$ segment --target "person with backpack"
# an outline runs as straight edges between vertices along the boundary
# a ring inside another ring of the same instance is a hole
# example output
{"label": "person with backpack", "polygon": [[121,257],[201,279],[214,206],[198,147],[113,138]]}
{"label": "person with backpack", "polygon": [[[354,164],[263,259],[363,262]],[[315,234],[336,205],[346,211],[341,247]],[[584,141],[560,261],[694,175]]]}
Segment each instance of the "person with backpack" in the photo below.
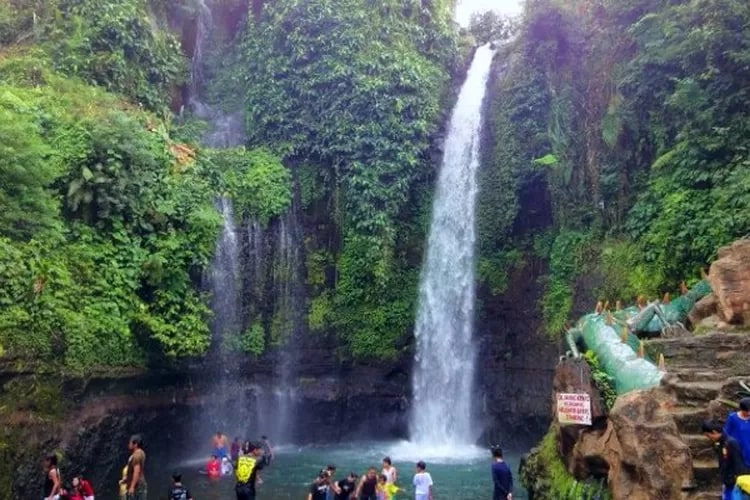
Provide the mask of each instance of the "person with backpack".
{"label": "person with backpack", "polygon": [[194,500],[188,489],[183,485],[182,480],[182,476],[178,473],[174,473],[172,476],[173,484],[171,489],[169,490],[168,497],[169,500]]}
{"label": "person with backpack", "polygon": [[238,462],[236,470],[236,478],[237,482],[235,488],[236,496],[237,500],[255,500],[256,496],[256,481],[258,476],[258,472],[263,468],[262,451],[260,447],[253,444],[246,444],[243,450],[243,455],[238,458]]}

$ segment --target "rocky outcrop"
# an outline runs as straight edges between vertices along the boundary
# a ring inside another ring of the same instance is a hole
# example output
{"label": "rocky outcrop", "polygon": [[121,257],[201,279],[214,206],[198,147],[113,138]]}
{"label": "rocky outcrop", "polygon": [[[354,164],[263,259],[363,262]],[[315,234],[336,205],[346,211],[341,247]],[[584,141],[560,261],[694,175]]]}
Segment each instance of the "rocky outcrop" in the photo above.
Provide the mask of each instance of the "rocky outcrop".
{"label": "rocky outcrop", "polygon": [[[682,499],[683,488],[689,488],[693,483],[690,449],[681,436],[671,412],[673,401],[669,393],[659,388],[645,391],[636,391],[620,396],[611,410],[607,410],[592,379],[590,370],[584,360],[566,359],[560,362],[556,371],[554,385],[555,391],[588,393],[592,402],[592,426],[552,426],[550,432],[555,443],[556,457],[546,457],[546,461],[562,460],[566,472],[556,471],[553,463],[549,465],[550,470],[536,470],[533,475],[542,475],[542,479],[535,478],[525,470],[522,474],[530,485],[535,498],[564,498],[567,492],[558,490],[573,482],[587,491],[596,491],[596,484],[606,484],[614,500]],[[551,453],[543,445],[536,454]],[[561,474],[569,474],[569,480],[560,479]],[[533,456],[528,463],[539,465]]]}
{"label": "rocky outcrop", "polygon": [[712,263],[708,278],[716,298],[719,314],[724,321],[734,324],[750,324],[750,239],[743,239],[735,242],[731,245],[720,249],[718,255],[718,259]]}
{"label": "rocky outcrop", "polygon": [[668,409],[669,403],[664,394],[658,389],[647,391],[636,391],[619,397],[609,415],[617,438],[617,446],[610,446],[610,488],[615,499],[644,500],[681,498],[683,487],[689,487],[693,481],[689,448],[681,439],[676,425]]}

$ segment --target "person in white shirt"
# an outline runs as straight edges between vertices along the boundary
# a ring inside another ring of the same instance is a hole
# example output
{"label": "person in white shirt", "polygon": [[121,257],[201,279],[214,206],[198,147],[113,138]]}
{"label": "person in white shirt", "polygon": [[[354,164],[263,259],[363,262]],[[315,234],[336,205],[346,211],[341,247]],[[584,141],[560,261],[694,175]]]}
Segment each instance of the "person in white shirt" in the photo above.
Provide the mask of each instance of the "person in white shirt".
{"label": "person in white shirt", "polygon": [[398,472],[396,468],[392,464],[390,457],[385,457],[383,460],[382,474],[386,476],[387,480],[387,483],[392,484],[396,484],[398,481]]}
{"label": "person in white shirt", "polygon": [[415,500],[433,500],[433,482],[430,473],[426,471],[426,465],[423,461],[419,461],[416,465],[416,473],[413,479],[413,484],[415,488]]}

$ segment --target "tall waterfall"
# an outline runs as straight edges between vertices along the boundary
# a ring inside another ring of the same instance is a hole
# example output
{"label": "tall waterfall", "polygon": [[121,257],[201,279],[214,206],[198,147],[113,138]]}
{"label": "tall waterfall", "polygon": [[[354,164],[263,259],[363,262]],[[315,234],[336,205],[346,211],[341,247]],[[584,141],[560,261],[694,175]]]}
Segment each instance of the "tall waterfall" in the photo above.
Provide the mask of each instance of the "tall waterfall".
{"label": "tall waterfall", "polygon": [[475,205],[477,190],[476,173],[479,163],[482,116],[482,107],[494,51],[488,44],[477,50],[451,117],[436,193],[425,261],[422,269],[416,330],[416,354],[413,381],[413,401],[410,425],[411,442],[433,448],[445,446],[473,444],[479,434],[472,417],[473,409],[476,350],[472,339],[475,296]]}

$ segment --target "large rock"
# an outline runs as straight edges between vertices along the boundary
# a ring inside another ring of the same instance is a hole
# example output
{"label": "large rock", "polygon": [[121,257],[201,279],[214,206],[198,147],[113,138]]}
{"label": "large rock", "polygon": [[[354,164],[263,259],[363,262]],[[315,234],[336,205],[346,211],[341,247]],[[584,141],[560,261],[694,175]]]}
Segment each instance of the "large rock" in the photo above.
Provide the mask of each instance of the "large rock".
{"label": "large rock", "polygon": [[688,315],[689,323],[695,327],[700,324],[703,320],[716,314],[718,309],[718,303],[715,295],[711,293],[700,300],[696,303]]}
{"label": "large rock", "polygon": [[637,391],[620,396],[610,412],[610,418],[617,440],[617,446],[608,447],[609,483],[615,500],[622,499],[634,500],[673,499],[681,498],[682,487],[693,484],[692,461],[689,448],[682,440],[673,418],[667,410],[668,400],[658,388],[647,391]]}
{"label": "large rock", "polygon": [[721,248],[718,253],[719,257],[711,266],[708,278],[717,300],[719,313],[726,322],[737,324],[750,324],[750,240],[738,240],[730,246]]}
{"label": "large rock", "polygon": [[[610,490],[615,500],[676,500],[681,498],[683,487],[693,484],[692,461],[688,445],[681,440],[676,424],[667,409],[670,399],[659,389],[646,391],[638,391],[619,396],[606,421],[580,431],[577,439],[569,453],[563,452],[568,470],[578,479],[607,477]],[[561,449],[565,438],[566,428],[561,428],[560,433]]]}

